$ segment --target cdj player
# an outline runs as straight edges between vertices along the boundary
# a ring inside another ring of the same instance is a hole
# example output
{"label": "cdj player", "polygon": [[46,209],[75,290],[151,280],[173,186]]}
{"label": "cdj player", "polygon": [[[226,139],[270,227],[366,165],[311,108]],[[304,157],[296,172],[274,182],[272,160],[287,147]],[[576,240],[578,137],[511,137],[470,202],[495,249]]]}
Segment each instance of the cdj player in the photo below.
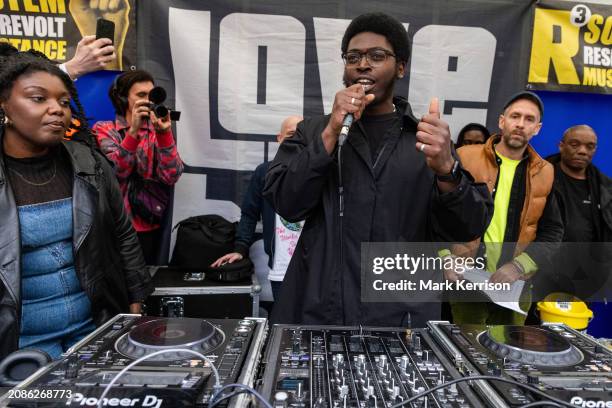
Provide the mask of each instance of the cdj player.
{"label": "cdj player", "polygon": [[[183,318],[141,317],[137,315],[118,315],[85,338],[65,353],[63,358],[43,368],[15,388],[34,391],[37,398],[29,400],[20,396],[25,394],[14,392],[5,395],[0,405],[17,406],[116,406],[179,407],[206,406],[212,395],[214,382],[210,364],[189,352],[172,351],[171,349],[185,349],[202,354],[213,362],[218,371],[221,384],[238,383],[253,386],[267,331],[267,320],[259,318],[246,318],[242,320],[210,320]],[[139,358],[163,350],[168,350],[143,361],[129,370],[119,378],[102,401],[98,400],[109,383],[129,364]],[[248,403],[244,394],[240,394],[221,406],[246,406]]]}
{"label": "cdj player", "polygon": [[[280,325],[274,326],[263,362],[264,368],[259,390],[276,408],[295,407],[329,408],[340,407],[390,407],[394,406],[463,408],[476,407],[519,407],[533,403],[541,405],[552,397],[568,406],[593,407],[612,407],[612,353],[586,336],[562,325],[537,326],[459,326],[444,322],[430,322],[424,329],[364,328],[329,326],[300,326]],[[484,376],[502,378],[505,382],[492,378],[453,382],[466,376]]]}
{"label": "cdj player", "polygon": [[[550,396],[579,407],[612,407],[612,352],[592,339],[564,325],[552,324],[541,326],[457,326],[442,322],[429,322],[429,329],[463,376],[474,375],[493,375],[530,385]],[[518,406],[543,399],[533,393],[511,384],[497,381],[489,381],[488,388],[475,384],[485,399],[491,398],[508,406]]]}

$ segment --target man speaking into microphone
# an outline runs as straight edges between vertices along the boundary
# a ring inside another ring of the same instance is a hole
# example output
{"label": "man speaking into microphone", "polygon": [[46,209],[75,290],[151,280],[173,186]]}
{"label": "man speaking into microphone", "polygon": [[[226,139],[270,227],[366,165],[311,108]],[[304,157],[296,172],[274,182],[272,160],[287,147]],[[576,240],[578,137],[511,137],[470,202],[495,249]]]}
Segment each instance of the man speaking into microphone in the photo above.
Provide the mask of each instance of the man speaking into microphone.
{"label": "man speaking into microphone", "polygon": [[[366,303],[360,301],[360,263],[362,242],[468,241],[483,234],[492,213],[492,203],[485,185],[477,185],[453,155],[448,124],[440,119],[438,100],[433,98],[428,113],[418,120],[405,99],[393,95],[395,81],[405,76],[409,52],[407,33],[397,20],[380,12],[357,16],[347,28],[342,41],[342,55],[344,62],[344,88],[336,92],[331,115],[307,118],[299,124],[295,135],[282,144],[267,173],[264,194],[279,215],[290,221],[305,220],[303,231],[287,271],[279,300],[272,313],[272,321],[277,323],[394,326],[423,326],[427,320],[439,318],[440,304],[394,303]],[[352,115],[353,122],[345,142],[338,143],[347,115]]]}

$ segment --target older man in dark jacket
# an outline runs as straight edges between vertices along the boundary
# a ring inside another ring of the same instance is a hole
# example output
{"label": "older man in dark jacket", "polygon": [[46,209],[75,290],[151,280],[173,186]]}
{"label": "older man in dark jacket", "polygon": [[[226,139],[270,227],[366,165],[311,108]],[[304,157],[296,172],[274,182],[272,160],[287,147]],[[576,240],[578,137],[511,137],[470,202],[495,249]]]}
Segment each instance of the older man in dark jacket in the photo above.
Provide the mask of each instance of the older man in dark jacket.
{"label": "older man in dark jacket", "polygon": [[612,180],[598,169],[592,162],[597,149],[597,135],[589,125],[578,125],[566,129],[559,144],[559,154],[553,155],[546,159],[554,165],[554,185],[561,215],[565,229],[562,248],[553,266],[536,275],[535,288],[537,296],[541,298],[552,292],[561,291],[570,293],[582,299],[600,300],[604,297],[612,295]]}
{"label": "older man in dark jacket", "polygon": [[[344,36],[342,50],[345,63],[344,80],[346,87],[336,94],[331,115],[306,119],[299,125],[296,134],[282,144],[267,174],[264,194],[273,204],[277,213],[289,221],[306,220],[297,248],[289,265],[279,300],[273,312],[272,320],[281,323],[422,326],[426,320],[439,318],[439,303],[376,302],[361,302],[360,272],[361,244],[368,242],[404,242],[470,240],[482,234],[490,218],[491,200],[485,186],[476,186],[452,154],[448,125],[440,119],[437,101],[433,102],[428,113],[420,121],[414,117],[407,101],[392,96],[395,80],[404,76],[409,49],[406,31],[394,18],[380,14],[366,14],[353,19]],[[353,114],[356,120],[340,153],[338,139],[347,112]]]}

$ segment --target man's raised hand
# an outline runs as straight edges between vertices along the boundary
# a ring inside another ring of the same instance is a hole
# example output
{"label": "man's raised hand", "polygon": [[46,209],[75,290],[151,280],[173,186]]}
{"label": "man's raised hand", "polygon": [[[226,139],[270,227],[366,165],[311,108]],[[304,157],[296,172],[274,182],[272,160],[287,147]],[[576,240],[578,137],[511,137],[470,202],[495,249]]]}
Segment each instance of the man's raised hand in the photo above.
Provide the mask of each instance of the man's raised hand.
{"label": "man's raised hand", "polygon": [[416,134],[417,142],[415,147],[425,155],[427,164],[437,175],[445,175],[451,172],[454,162],[451,152],[450,132],[448,124],[440,118],[439,102],[438,98],[432,98],[430,102],[428,113],[424,115],[418,125]]}

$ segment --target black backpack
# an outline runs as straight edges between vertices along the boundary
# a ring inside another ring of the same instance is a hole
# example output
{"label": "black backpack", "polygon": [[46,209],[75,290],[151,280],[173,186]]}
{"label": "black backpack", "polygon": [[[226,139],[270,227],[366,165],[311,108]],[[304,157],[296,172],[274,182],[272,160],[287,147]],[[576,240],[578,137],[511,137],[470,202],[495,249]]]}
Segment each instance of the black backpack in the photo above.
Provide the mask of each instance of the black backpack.
{"label": "black backpack", "polygon": [[253,265],[249,258],[244,258],[240,261],[214,268],[209,267],[217,259],[226,254],[234,251],[234,243],[236,227],[236,223],[232,223],[218,215],[211,214],[191,217],[179,222],[173,229],[177,229],[176,241],[171,259],[170,265],[186,270],[205,272],[207,278],[222,281],[232,281],[239,280],[251,275],[253,271]]}

